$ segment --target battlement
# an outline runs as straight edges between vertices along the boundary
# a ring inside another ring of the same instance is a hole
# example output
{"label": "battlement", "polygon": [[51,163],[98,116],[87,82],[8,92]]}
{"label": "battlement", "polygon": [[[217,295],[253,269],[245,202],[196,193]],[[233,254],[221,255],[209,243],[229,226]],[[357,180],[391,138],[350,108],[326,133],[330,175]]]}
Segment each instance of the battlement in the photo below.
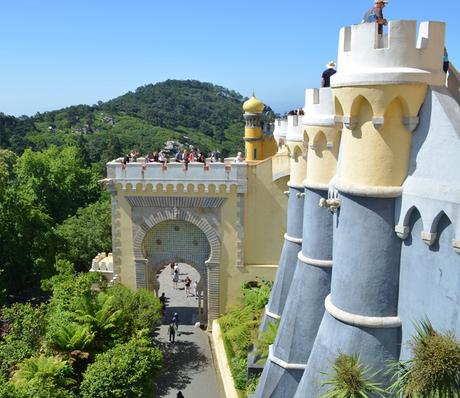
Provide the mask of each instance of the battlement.
{"label": "battlement", "polygon": [[398,21],[389,21],[388,34],[378,35],[378,25],[374,23],[364,23],[342,28],[340,32],[337,73],[331,78],[331,86],[336,87],[352,85],[365,85],[411,83],[424,83],[432,85],[443,85],[445,80],[445,74],[442,69],[445,40],[445,23],[428,21],[421,23],[417,33],[417,22],[412,20]]}
{"label": "battlement", "polygon": [[285,119],[276,119],[275,118],[273,135],[278,145],[279,145],[281,139],[285,142],[287,133],[287,120]]}
{"label": "battlement", "polygon": [[335,109],[332,91],[330,88],[319,88],[321,89],[314,88],[314,89],[305,89],[305,104],[304,111],[305,115],[302,119],[302,124],[305,125],[332,126],[335,124]]}
{"label": "battlement", "polygon": [[302,117],[303,116],[297,115],[288,115],[287,120],[287,129],[286,140],[289,141],[303,141]]}
{"label": "battlement", "polygon": [[187,167],[182,163],[169,163],[165,165],[161,163],[144,163],[142,158],[138,158],[138,162],[131,162],[125,165],[122,162],[122,157],[107,164],[107,181],[113,186],[121,183],[122,190],[127,190],[129,184],[132,191],[139,189],[138,184],[141,190],[146,190],[149,184],[153,191],[166,191],[168,187],[172,187],[173,191],[182,190],[187,193],[190,189],[196,192],[202,187],[206,193],[212,184],[217,192],[222,188],[226,192],[230,192],[231,186],[236,186],[239,192],[247,192],[247,184],[246,163],[210,163],[206,165],[199,163],[189,163]]}

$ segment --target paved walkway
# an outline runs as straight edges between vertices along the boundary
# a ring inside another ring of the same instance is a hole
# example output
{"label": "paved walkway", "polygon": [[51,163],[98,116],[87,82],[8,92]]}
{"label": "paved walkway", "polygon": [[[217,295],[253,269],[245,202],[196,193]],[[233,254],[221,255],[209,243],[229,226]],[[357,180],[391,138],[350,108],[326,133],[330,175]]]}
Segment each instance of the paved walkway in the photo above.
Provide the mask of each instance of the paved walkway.
{"label": "paved walkway", "polygon": [[[166,267],[159,276],[160,288],[160,295],[163,291],[168,299],[165,321],[159,328],[157,338],[163,347],[164,357],[164,368],[156,383],[156,397],[163,398],[176,398],[177,391],[182,391],[185,398],[220,398],[224,397],[218,376],[214,366],[210,344],[209,335],[204,331],[194,326],[198,319],[198,300],[194,297],[186,297],[184,283],[180,281],[177,290],[173,288],[169,267]],[[168,328],[169,322],[176,311],[179,315],[180,323],[178,335],[174,344],[169,343]],[[185,264],[180,264],[180,279],[183,280],[188,274],[193,282],[199,279],[199,274],[191,267]]]}

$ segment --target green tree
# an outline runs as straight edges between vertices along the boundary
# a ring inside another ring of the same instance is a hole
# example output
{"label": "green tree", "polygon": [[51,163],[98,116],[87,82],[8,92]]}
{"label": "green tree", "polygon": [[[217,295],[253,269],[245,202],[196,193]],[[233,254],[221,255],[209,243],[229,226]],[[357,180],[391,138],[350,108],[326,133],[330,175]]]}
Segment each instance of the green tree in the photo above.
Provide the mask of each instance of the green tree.
{"label": "green tree", "polygon": [[36,354],[40,347],[45,331],[46,310],[45,305],[33,306],[29,303],[25,304],[16,303],[9,307],[2,308],[0,314],[0,319],[5,320],[9,325],[7,334],[0,343],[0,373],[7,373],[19,362],[27,358]]}
{"label": "green tree", "polygon": [[88,270],[95,255],[102,251],[111,251],[112,244],[111,237],[111,206],[108,194],[102,196],[100,200],[83,208],[80,208],[74,216],[70,217],[57,227],[57,234],[61,239],[60,241],[62,245],[59,249],[61,256],[73,263],[78,270]]}
{"label": "green tree", "polygon": [[82,398],[142,398],[151,395],[154,385],[155,378],[162,366],[162,356],[159,349],[148,346],[145,340],[134,339],[129,342],[124,344],[120,344],[109,350],[101,354],[97,355],[95,362],[89,366],[84,375],[83,381],[80,389]]}
{"label": "green tree", "polygon": [[77,148],[73,147],[66,147],[61,150],[53,146],[42,152],[35,152],[27,149],[18,160],[15,168],[17,183],[17,188],[23,195],[29,197],[42,210],[58,223],[62,221],[70,215],[75,214],[76,210],[97,199],[100,194],[100,189],[97,184],[97,176],[89,169],[84,167]]}

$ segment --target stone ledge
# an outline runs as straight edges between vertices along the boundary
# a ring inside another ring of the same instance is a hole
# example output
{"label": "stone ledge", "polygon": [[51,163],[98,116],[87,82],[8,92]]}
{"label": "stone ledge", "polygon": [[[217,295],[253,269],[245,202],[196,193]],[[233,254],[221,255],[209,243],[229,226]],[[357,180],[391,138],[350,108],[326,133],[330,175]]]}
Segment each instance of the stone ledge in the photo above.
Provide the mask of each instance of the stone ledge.
{"label": "stone ledge", "polygon": [[305,370],[307,365],[306,364],[302,364],[288,363],[276,357],[273,352],[273,345],[269,345],[269,354],[268,359],[272,362],[285,369],[292,370]]}
{"label": "stone ledge", "polygon": [[301,244],[302,242],[302,238],[297,238],[289,236],[286,232],[284,235],[284,239],[291,242],[296,243],[297,243]]}
{"label": "stone ledge", "polygon": [[265,314],[269,317],[273,319],[277,320],[281,318],[281,316],[269,311],[268,306],[267,304],[265,307]]}
{"label": "stone ledge", "polygon": [[340,309],[333,304],[331,300],[331,295],[329,294],[325,300],[325,308],[328,313],[332,316],[338,320],[350,325],[355,326],[371,328],[396,328],[401,327],[401,321],[398,316],[390,317],[373,317],[353,314]]}
{"label": "stone ledge", "polygon": [[303,255],[304,254],[300,251],[298,254],[298,260],[305,264],[326,268],[330,268],[334,265],[332,260],[322,260],[309,258]]}
{"label": "stone ledge", "polygon": [[234,386],[234,382],[229,365],[226,353],[225,351],[223,339],[221,331],[220,326],[217,320],[214,320],[212,324],[212,341],[216,358],[217,365],[219,370],[220,377],[223,385],[226,398],[238,398],[238,394],[236,389]]}

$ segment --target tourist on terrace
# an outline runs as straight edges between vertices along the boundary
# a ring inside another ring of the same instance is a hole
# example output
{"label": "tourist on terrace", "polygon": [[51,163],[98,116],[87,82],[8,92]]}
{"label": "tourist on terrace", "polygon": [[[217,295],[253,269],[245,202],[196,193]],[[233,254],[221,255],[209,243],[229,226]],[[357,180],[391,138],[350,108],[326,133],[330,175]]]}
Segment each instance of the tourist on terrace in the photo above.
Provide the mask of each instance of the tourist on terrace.
{"label": "tourist on terrace", "polygon": [[157,163],[158,162],[165,164],[167,160],[166,155],[164,150],[161,150],[158,155],[157,159]]}
{"label": "tourist on terrace", "polygon": [[198,151],[197,157],[197,161],[204,164],[206,163],[206,158],[204,154],[205,153],[199,152]]}
{"label": "tourist on terrace", "polygon": [[381,35],[383,34],[383,25],[387,25],[387,21],[383,15],[383,9],[389,1],[387,0],[374,0],[374,7],[367,11],[363,18],[362,23],[370,23],[374,22],[378,24],[378,34]]}
{"label": "tourist on terrace", "polygon": [[238,152],[237,155],[234,160],[234,163],[243,163],[245,160],[243,156],[242,157],[242,152]]}
{"label": "tourist on terrace", "polygon": [[145,158],[145,163],[156,162],[158,162],[158,156],[157,152],[149,152],[147,156]]}
{"label": "tourist on terrace", "polygon": [[218,151],[217,150],[213,150],[211,153],[211,161],[212,163],[219,162],[220,155]]}
{"label": "tourist on terrace", "polygon": [[443,70],[446,74],[448,72],[449,68],[449,58],[448,53],[446,48],[444,48],[443,63]]}
{"label": "tourist on terrace", "polygon": [[337,72],[335,68],[336,68],[336,64],[334,61],[330,61],[326,66],[327,69],[322,73],[321,83],[321,87],[330,87],[330,80],[331,76],[335,74]]}

